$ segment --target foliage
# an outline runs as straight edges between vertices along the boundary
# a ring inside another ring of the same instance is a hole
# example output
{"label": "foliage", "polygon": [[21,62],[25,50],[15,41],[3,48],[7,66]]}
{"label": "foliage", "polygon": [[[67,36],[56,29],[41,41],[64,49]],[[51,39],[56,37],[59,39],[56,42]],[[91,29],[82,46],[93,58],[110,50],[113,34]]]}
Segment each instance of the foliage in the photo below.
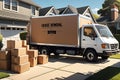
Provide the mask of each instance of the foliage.
{"label": "foliage", "polygon": [[26,40],[27,34],[26,30],[25,32],[21,32],[20,35],[20,39],[22,40]]}
{"label": "foliage", "polygon": [[93,14],[94,18],[97,19],[99,18],[99,15],[97,14]]}
{"label": "foliage", "polygon": [[96,73],[93,75],[87,78],[86,80],[120,80],[120,68],[114,67],[108,67],[102,70],[97,73]]}
{"label": "foliage", "polygon": [[105,0],[103,4],[102,5],[102,9],[98,10],[98,14],[102,15],[100,16],[110,15],[110,9],[111,5],[115,4],[116,6],[117,4],[119,11],[120,9],[120,0]]}
{"label": "foliage", "polygon": [[2,72],[0,72],[0,79],[7,77],[9,77],[9,74]]}

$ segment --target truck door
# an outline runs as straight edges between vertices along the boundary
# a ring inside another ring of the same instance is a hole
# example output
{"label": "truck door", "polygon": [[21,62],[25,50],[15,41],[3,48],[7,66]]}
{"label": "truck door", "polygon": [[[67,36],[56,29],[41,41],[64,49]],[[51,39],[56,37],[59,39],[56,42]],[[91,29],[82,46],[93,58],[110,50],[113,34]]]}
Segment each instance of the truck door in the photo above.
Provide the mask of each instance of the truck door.
{"label": "truck door", "polygon": [[97,47],[97,35],[93,27],[91,26],[87,27],[89,26],[85,27],[83,27],[82,32],[82,36],[81,40],[82,38],[81,43],[81,47],[86,49],[87,48],[94,48],[96,51]]}

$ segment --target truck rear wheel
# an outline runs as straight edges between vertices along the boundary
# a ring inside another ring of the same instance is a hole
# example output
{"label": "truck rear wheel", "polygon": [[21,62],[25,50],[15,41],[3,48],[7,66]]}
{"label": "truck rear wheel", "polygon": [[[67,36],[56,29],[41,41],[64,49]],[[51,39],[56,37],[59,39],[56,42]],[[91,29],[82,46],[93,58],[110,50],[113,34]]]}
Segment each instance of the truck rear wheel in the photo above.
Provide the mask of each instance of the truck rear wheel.
{"label": "truck rear wheel", "polygon": [[85,59],[88,61],[93,62],[97,62],[98,61],[98,57],[95,51],[93,50],[87,50],[85,54]]}
{"label": "truck rear wheel", "polygon": [[40,54],[50,55],[49,49],[46,47],[44,47],[40,49]]}

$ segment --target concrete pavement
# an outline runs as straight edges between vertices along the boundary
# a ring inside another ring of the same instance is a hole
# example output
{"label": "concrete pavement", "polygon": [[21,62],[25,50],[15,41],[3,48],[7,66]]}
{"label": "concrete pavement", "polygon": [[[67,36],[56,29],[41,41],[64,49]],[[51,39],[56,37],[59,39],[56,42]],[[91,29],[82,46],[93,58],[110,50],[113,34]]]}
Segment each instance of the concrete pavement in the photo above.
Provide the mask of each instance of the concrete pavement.
{"label": "concrete pavement", "polygon": [[7,78],[3,79],[4,80],[83,80],[87,78],[89,76],[99,71],[104,68],[109,66],[120,67],[120,60],[118,59],[109,59],[106,61],[99,60],[99,62],[97,63],[90,63],[85,61],[82,57],[76,56],[77,57],[69,56],[63,56],[59,57],[59,59],[53,58],[53,57],[49,59],[49,63],[42,65],[38,65],[34,67],[33,67],[28,71],[21,74],[11,74],[11,76]]}

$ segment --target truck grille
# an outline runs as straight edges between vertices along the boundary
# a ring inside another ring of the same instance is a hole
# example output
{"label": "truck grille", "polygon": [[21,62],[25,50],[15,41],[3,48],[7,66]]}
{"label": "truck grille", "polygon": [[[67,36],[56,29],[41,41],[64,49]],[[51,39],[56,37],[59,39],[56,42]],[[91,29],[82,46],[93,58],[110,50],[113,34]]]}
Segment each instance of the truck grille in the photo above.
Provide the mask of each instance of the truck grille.
{"label": "truck grille", "polygon": [[118,48],[118,44],[111,44],[111,49],[117,49]]}

